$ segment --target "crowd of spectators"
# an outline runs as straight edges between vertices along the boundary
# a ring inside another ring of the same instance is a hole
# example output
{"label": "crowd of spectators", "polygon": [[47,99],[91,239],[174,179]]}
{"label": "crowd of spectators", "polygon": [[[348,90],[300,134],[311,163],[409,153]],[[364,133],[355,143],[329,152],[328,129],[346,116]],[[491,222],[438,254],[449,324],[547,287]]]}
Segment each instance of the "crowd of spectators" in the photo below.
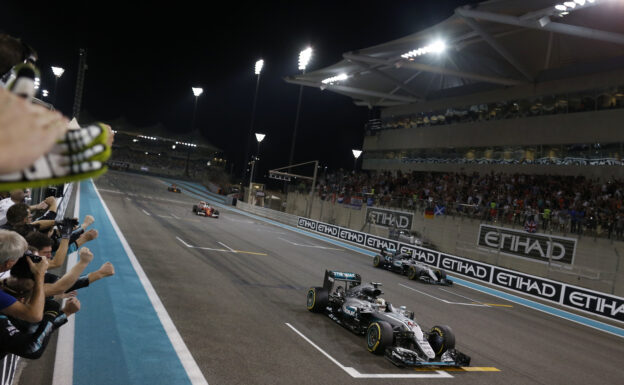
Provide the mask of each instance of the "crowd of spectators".
{"label": "crowd of spectators", "polygon": [[[77,219],[59,215],[57,200],[53,195],[34,205],[27,198],[30,188],[59,184],[96,176],[106,171],[104,164],[110,155],[113,138],[112,130],[104,124],[70,128],[68,119],[33,102],[36,91],[35,80],[40,74],[36,66],[37,54],[33,49],[18,39],[5,34],[0,34],[0,125],[3,137],[0,146],[0,360],[8,354],[29,358],[39,358],[45,350],[53,332],[67,322],[67,318],[81,310],[76,290],[85,288],[95,281],[115,274],[113,264],[107,263],[85,275],[84,273],[94,255],[84,244],[96,240],[99,233],[94,229],[88,229],[96,219],[88,214],[81,224]],[[64,274],[52,273],[51,269],[64,267],[66,256],[73,252],[78,253],[79,261]],[[8,369],[5,361],[3,369]]]}
{"label": "crowd of spectators", "polygon": [[501,224],[523,226],[529,221],[534,221],[539,232],[553,231],[606,237],[624,241],[624,180],[611,179],[606,181],[581,177],[545,175],[497,174],[493,173],[481,174],[409,172],[411,173],[369,172],[350,173],[340,171],[320,177],[317,193],[321,199],[347,204],[354,202],[378,206],[386,206],[440,215],[463,216]]}
{"label": "crowd of spectators", "polygon": [[[618,108],[624,108],[624,87],[615,87],[605,90],[594,90],[580,93],[576,95],[557,95],[541,97],[531,100],[514,100],[480,104],[458,107],[450,107],[443,110],[424,112],[403,116],[384,119],[378,127],[382,129],[410,128],[493,120],[522,118],[527,117]],[[368,130],[368,134],[374,134],[375,130]]]}

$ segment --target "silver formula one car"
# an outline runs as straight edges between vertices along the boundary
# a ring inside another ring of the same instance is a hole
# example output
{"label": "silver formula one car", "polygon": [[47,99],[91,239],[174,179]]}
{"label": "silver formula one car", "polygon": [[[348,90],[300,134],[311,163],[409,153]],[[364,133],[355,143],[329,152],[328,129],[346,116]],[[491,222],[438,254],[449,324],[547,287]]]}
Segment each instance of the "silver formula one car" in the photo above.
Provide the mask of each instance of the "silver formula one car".
{"label": "silver formula one car", "polygon": [[414,312],[408,312],[404,306],[397,308],[380,297],[384,293],[379,289],[380,283],[361,284],[360,274],[334,271],[326,271],[323,286],[309,288],[307,295],[307,307],[310,312],[324,313],[337,323],[357,334],[366,336],[367,349],[374,354],[383,355],[398,367],[411,366],[468,366],[471,358],[455,349],[455,337],[450,327],[443,325],[433,327],[428,331],[423,331],[414,318]]}
{"label": "silver formula one car", "polygon": [[401,253],[394,249],[382,248],[378,254],[373,259],[373,266],[380,268],[384,268],[391,271],[405,275],[411,280],[420,280],[427,283],[448,286],[452,285],[453,281],[447,278],[445,270],[433,268],[421,262],[414,258],[408,253]]}

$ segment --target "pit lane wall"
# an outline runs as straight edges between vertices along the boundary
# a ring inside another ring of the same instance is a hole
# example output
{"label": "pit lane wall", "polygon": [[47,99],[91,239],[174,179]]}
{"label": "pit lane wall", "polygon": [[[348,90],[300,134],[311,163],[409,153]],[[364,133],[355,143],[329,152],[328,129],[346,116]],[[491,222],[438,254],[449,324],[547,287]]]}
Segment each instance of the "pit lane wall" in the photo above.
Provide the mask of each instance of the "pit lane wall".
{"label": "pit lane wall", "polygon": [[519,272],[457,256],[408,244],[362,232],[302,217],[298,217],[297,227],[318,233],[328,237],[374,249],[391,248],[410,253],[423,263],[457,274],[537,298],[566,307],[624,323],[624,298],[595,291]]}

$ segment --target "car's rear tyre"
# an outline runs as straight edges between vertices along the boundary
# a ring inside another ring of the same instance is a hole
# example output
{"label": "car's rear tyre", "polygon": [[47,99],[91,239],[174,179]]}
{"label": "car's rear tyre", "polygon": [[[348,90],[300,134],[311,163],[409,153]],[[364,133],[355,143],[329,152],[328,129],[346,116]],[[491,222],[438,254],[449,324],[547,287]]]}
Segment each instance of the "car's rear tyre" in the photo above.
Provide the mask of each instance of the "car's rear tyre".
{"label": "car's rear tyre", "polygon": [[455,338],[454,334],[449,326],[445,325],[436,325],[429,330],[428,341],[437,356],[441,356],[446,351],[455,347]]}
{"label": "car's rear tyre", "polygon": [[380,355],[385,353],[386,348],[393,346],[393,330],[390,324],[384,321],[377,321],[370,324],[366,333],[367,349],[374,354]]}
{"label": "car's rear tyre", "polygon": [[307,295],[307,309],[312,312],[320,312],[324,311],[327,306],[329,299],[328,291],[320,287],[313,287],[308,290]]}
{"label": "car's rear tyre", "polygon": [[374,256],[373,262],[373,266],[376,267],[383,267],[383,263],[380,254],[379,256],[378,254]]}
{"label": "car's rear tyre", "polygon": [[418,279],[422,273],[422,269],[416,266],[413,266],[413,265],[408,268],[408,272],[407,273],[408,279],[413,280]]}

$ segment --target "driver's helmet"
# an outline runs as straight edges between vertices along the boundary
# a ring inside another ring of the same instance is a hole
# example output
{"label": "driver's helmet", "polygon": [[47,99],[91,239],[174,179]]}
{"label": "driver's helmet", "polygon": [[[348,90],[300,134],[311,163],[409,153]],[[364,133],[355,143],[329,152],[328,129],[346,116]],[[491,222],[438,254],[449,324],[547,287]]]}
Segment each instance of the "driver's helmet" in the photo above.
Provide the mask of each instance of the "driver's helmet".
{"label": "driver's helmet", "polygon": [[375,301],[375,303],[380,311],[385,311],[386,309],[386,301],[382,298],[376,298]]}

